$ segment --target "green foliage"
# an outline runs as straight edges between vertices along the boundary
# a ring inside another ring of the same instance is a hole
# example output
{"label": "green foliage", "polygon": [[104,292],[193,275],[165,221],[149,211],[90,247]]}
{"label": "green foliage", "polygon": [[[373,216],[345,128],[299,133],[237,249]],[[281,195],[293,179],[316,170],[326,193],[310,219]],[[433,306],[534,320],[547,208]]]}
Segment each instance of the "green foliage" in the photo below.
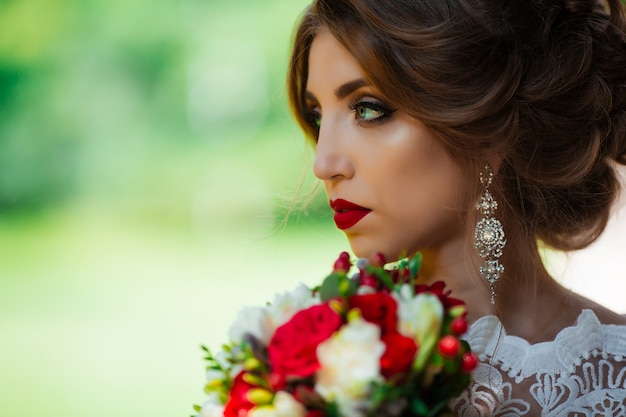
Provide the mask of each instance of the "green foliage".
{"label": "green foliage", "polygon": [[96,2],[92,0],[19,0],[0,4],[0,211],[52,208],[71,199],[99,198],[113,200],[148,193],[154,188],[176,196],[180,186],[158,182],[176,163],[186,167],[195,156],[210,151],[217,159],[224,148],[240,147],[240,153],[251,152],[250,145],[262,139],[261,132],[281,128],[281,134],[273,134],[273,144],[279,142],[285,127],[291,124],[286,107],[285,76],[290,36],[298,14],[308,0],[255,2],[248,0],[225,2],[190,0],[179,1],[153,0]]}
{"label": "green foliage", "polygon": [[356,293],[357,286],[357,282],[350,279],[344,272],[339,272],[337,273],[333,273],[326,277],[319,290],[320,294],[320,299],[325,302],[334,298],[343,297],[348,297]]}
{"label": "green foliage", "polygon": [[324,410],[327,417],[343,417],[340,415],[338,403],[334,402],[329,402]]}
{"label": "green foliage", "polygon": [[387,272],[384,268],[376,267],[371,266],[373,265],[367,265],[365,269],[367,273],[371,274],[378,278],[378,279],[383,286],[392,291],[395,287],[395,284]]}

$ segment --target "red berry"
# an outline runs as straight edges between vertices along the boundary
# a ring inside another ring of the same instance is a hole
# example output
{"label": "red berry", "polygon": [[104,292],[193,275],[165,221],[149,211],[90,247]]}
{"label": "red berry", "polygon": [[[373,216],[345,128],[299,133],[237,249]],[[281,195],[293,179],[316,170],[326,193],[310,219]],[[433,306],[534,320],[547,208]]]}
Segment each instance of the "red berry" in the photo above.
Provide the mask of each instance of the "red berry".
{"label": "red berry", "polygon": [[464,317],[458,317],[454,319],[453,319],[451,323],[451,329],[455,334],[460,335],[464,334],[467,330],[468,328],[468,324]]}
{"label": "red berry", "polygon": [[468,373],[470,373],[477,367],[478,363],[478,358],[472,353],[468,352],[463,355],[462,358],[461,368],[463,372]]}
{"label": "red berry", "polygon": [[454,358],[457,354],[459,350],[460,346],[459,340],[454,336],[450,335],[446,335],[440,339],[438,346],[439,351],[444,357],[449,358]]}
{"label": "red berry", "polygon": [[367,286],[369,286],[373,288],[378,288],[378,282],[377,278],[371,275],[367,274],[363,274],[360,278],[360,285]]}
{"label": "red berry", "polygon": [[374,254],[372,260],[372,265],[375,266],[380,267],[384,266],[386,262],[385,257],[382,253],[378,252]]}
{"label": "red berry", "polygon": [[333,268],[334,271],[339,271],[348,272],[351,267],[350,257],[348,253],[346,252],[342,252],[339,257],[335,262]]}

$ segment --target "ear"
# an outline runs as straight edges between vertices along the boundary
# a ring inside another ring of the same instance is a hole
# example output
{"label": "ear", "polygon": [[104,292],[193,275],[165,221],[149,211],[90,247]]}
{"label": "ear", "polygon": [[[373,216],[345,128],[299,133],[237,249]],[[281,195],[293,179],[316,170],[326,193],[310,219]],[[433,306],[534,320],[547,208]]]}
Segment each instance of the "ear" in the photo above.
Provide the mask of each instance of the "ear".
{"label": "ear", "polygon": [[500,153],[491,153],[487,155],[485,159],[487,162],[491,167],[493,171],[494,175],[497,175],[501,166],[502,162],[504,158],[504,155]]}

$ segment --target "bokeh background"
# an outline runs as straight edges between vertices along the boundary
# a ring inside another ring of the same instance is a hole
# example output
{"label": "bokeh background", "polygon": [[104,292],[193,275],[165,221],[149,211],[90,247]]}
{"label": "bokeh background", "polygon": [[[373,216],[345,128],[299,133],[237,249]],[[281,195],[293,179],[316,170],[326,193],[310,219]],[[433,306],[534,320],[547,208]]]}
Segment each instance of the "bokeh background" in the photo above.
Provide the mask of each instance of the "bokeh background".
{"label": "bokeh background", "polygon": [[[293,25],[308,0],[108,0],[4,0],[0,2],[0,379],[0,416],[103,417],[166,417],[191,415],[192,405],[204,401],[201,343],[216,348],[226,337],[228,326],[240,306],[264,304],[275,292],[292,288],[298,282],[315,283],[327,273],[336,255],[348,247],[342,235],[335,230],[323,196],[311,194],[315,187],[310,171],[311,153],[287,111],[284,80]],[[571,258],[553,254],[548,259],[564,283],[626,314],[624,259],[626,211],[619,207],[606,235],[597,245]]]}

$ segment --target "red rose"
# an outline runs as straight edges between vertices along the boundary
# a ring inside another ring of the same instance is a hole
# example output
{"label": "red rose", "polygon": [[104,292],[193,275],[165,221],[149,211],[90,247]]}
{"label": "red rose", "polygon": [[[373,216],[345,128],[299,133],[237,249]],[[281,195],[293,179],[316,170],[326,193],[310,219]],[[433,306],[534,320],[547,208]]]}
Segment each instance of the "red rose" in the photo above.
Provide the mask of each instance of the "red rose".
{"label": "red rose", "polygon": [[380,360],[381,374],[386,378],[399,374],[402,374],[410,371],[418,348],[414,340],[397,332],[388,332],[382,339],[386,346],[386,350]]}
{"label": "red rose", "polygon": [[258,387],[249,383],[244,380],[245,371],[241,371],[235,378],[229,392],[229,397],[224,410],[224,417],[236,417],[247,416],[247,412],[257,404],[252,403],[248,398],[248,394],[251,389]]}
{"label": "red rose", "polygon": [[449,290],[445,291],[445,283],[442,281],[437,281],[431,285],[419,284],[415,285],[415,294],[417,294],[425,292],[429,292],[437,296],[440,300],[445,310],[458,305],[465,305],[465,303],[461,300],[450,297],[451,291]]}
{"label": "red rose", "polygon": [[364,320],[377,325],[381,328],[381,335],[383,336],[389,332],[395,332],[397,327],[397,302],[388,293],[380,292],[363,295],[357,295],[350,297],[349,302],[350,309],[355,308],[359,309]]}
{"label": "red rose", "polygon": [[328,304],[320,304],[298,312],[289,321],[278,328],[270,341],[268,348],[268,354],[272,372],[276,374],[283,380],[289,376],[308,377],[314,374],[319,368],[316,351],[318,345],[329,338],[343,323],[341,316],[331,309]]}

